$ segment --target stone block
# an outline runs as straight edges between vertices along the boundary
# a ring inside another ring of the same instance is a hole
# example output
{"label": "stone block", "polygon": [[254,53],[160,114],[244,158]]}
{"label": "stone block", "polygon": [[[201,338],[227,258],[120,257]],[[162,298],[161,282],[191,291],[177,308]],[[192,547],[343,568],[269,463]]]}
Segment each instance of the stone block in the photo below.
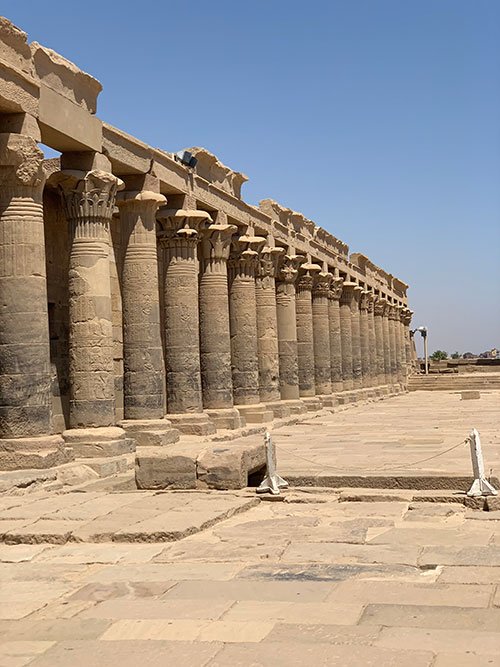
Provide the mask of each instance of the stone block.
{"label": "stone block", "polygon": [[439,628],[443,630],[471,630],[481,632],[497,632],[500,625],[500,609],[482,609],[461,607],[391,604],[368,604],[358,624],[379,625],[391,627],[426,628]]}
{"label": "stone block", "polygon": [[227,429],[231,430],[243,428],[245,425],[245,420],[236,408],[231,408],[227,409],[205,409],[206,413],[214,424],[217,430],[222,429]]}
{"label": "stone block", "polygon": [[262,443],[252,445],[243,443],[224,446],[216,446],[208,447],[201,452],[197,459],[197,486],[201,488],[224,489],[240,489],[248,486],[248,474],[265,467],[265,450]]}
{"label": "stone block", "polygon": [[12,471],[23,469],[29,469],[33,470],[49,468],[66,463],[74,459],[72,448],[64,441],[60,435],[23,438],[0,439],[0,470]]}
{"label": "stone block", "polygon": [[479,399],[480,397],[480,392],[475,390],[467,390],[461,392],[461,400],[466,400]]}
{"label": "stone block", "polygon": [[135,469],[135,477],[138,489],[157,489],[174,488],[181,489],[196,488],[197,469],[196,458],[200,448],[196,445],[195,452],[187,448],[139,447],[136,452]]}
{"label": "stone block", "polygon": [[168,419],[144,420],[126,420],[120,421],[119,425],[124,429],[127,436],[134,440],[137,447],[159,447],[173,444],[177,442],[180,437],[179,429],[173,428],[171,423]]}
{"label": "stone block", "polygon": [[195,413],[173,414],[168,413],[167,417],[175,428],[179,430],[182,434],[204,436],[213,434],[216,430],[215,426],[206,413]]}
{"label": "stone block", "polygon": [[98,427],[94,428],[70,429],[63,432],[63,437],[67,445],[71,447],[77,457],[86,458],[97,458],[105,456],[118,456],[132,452],[135,448],[133,440],[125,438],[125,433],[123,429],[118,427]]}
{"label": "stone block", "polygon": [[249,423],[264,424],[272,422],[274,418],[274,412],[266,407],[264,404],[256,404],[252,405],[238,405],[236,406],[239,412],[248,424]]}

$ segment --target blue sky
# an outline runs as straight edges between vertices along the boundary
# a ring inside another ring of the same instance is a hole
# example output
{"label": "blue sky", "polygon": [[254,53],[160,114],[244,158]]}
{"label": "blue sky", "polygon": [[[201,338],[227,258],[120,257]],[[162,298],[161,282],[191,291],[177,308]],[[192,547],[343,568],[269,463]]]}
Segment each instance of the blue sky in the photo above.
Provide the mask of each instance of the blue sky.
{"label": "blue sky", "polygon": [[351,252],[364,252],[375,262],[410,284],[409,297],[416,325],[428,325],[430,350],[483,351],[500,342],[500,3],[495,0],[347,0],[316,1],[274,0],[230,1],[174,0],[112,3],[23,0],[4,4],[4,13],[33,39],[60,52],[104,83],[97,110],[101,118],[155,146],[172,151],[191,145],[205,146],[232,168],[246,173],[250,179],[242,193],[251,204],[269,196],[301,212],[349,244]]}

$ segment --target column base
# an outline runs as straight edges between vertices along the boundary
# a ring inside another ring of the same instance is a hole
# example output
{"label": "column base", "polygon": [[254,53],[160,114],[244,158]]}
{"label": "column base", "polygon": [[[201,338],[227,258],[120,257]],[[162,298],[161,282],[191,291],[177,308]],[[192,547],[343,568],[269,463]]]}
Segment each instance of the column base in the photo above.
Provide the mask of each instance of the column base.
{"label": "column base", "polygon": [[29,469],[47,469],[74,460],[73,450],[66,445],[61,435],[42,435],[33,437],[0,439],[0,470],[7,471]]}
{"label": "column base", "polygon": [[321,402],[324,408],[325,407],[333,407],[338,404],[337,403],[336,396],[333,394],[318,394],[316,398],[318,398]]}
{"label": "column base", "polygon": [[344,383],[341,381],[335,381],[337,382],[332,382],[332,391],[333,393],[340,392],[344,390]]}
{"label": "column base", "polygon": [[172,414],[168,413],[166,416],[175,428],[179,430],[181,434],[204,436],[215,434],[216,430],[215,424],[211,420],[206,412],[201,412],[199,413],[182,413]]}
{"label": "column base", "polygon": [[336,397],[339,405],[343,405],[355,403],[357,400],[357,393],[353,391],[344,391],[336,395]]}
{"label": "column base", "polygon": [[65,443],[73,449],[76,458],[81,458],[113,457],[135,451],[135,443],[131,438],[127,438],[124,430],[116,426],[111,427],[100,427],[69,429],[62,433]]}
{"label": "column base", "polygon": [[290,411],[290,415],[299,415],[307,413],[307,407],[301,399],[287,399],[282,401]]}
{"label": "column base", "polygon": [[313,412],[321,410],[323,406],[322,402],[319,397],[315,396],[310,397],[301,397],[300,401],[301,400],[304,404],[309,412]]}
{"label": "column base", "polygon": [[179,431],[175,428],[173,428],[171,422],[167,419],[154,419],[148,420],[142,419],[138,420],[130,419],[126,419],[119,422],[119,426],[124,429],[127,437],[135,440],[137,446],[163,446],[172,444],[178,441],[180,437]]}
{"label": "column base", "polygon": [[213,409],[209,408],[204,410],[205,412],[214,424],[217,430],[224,429],[234,430],[245,426],[245,420],[236,408],[221,408]]}
{"label": "column base", "polygon": [[248,423],[256,423],[261,424],[271,422],[274,418],[274,412],[264,404],[258,403],[259,404],[241,405],[235,406],[246,421]]}
{"label": "column base", "polygon": [[272,411],[275,419],[280,419],[289,417],[291,415],[291,411],[290,407],[287,401],[276,400],[278,401],[265,402],[264,404],[266,408]]}

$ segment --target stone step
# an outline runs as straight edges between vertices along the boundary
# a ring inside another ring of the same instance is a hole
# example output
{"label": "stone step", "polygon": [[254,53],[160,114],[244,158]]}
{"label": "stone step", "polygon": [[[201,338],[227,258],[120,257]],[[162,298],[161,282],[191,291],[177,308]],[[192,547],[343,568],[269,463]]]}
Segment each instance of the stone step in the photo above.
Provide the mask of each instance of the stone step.
{"label": "stone step", "polygon": [[[328,474],[323,473],[315,474],[294,474],[282,469],[281,474],[288,482],[291,487],[328,487],[333,489],[346,488],[366,489],[417,490],[441,490],[466,492],[472,484],[473,480],[472,476],[456,474],[428,474],[424,473],[371,475],[357,474],[350,475]],[[496,488],[500,488],[500,482],[497,476],[493,476],[490,481]]]}

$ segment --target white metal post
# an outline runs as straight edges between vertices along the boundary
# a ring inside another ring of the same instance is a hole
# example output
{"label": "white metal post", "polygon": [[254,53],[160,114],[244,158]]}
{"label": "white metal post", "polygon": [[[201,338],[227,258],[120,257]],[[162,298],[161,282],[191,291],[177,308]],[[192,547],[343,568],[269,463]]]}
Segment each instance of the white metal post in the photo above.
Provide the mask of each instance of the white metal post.
{"label": "white metal post", "polygon": [[480,439],[478,431],[474,428],[471,432],[468,438],[470,444],[470,448],[474,478],[473,484],[467,493],[468,496],[472,497],[493,495],[497,495],[497,491],[485,478],[484,464]]}

